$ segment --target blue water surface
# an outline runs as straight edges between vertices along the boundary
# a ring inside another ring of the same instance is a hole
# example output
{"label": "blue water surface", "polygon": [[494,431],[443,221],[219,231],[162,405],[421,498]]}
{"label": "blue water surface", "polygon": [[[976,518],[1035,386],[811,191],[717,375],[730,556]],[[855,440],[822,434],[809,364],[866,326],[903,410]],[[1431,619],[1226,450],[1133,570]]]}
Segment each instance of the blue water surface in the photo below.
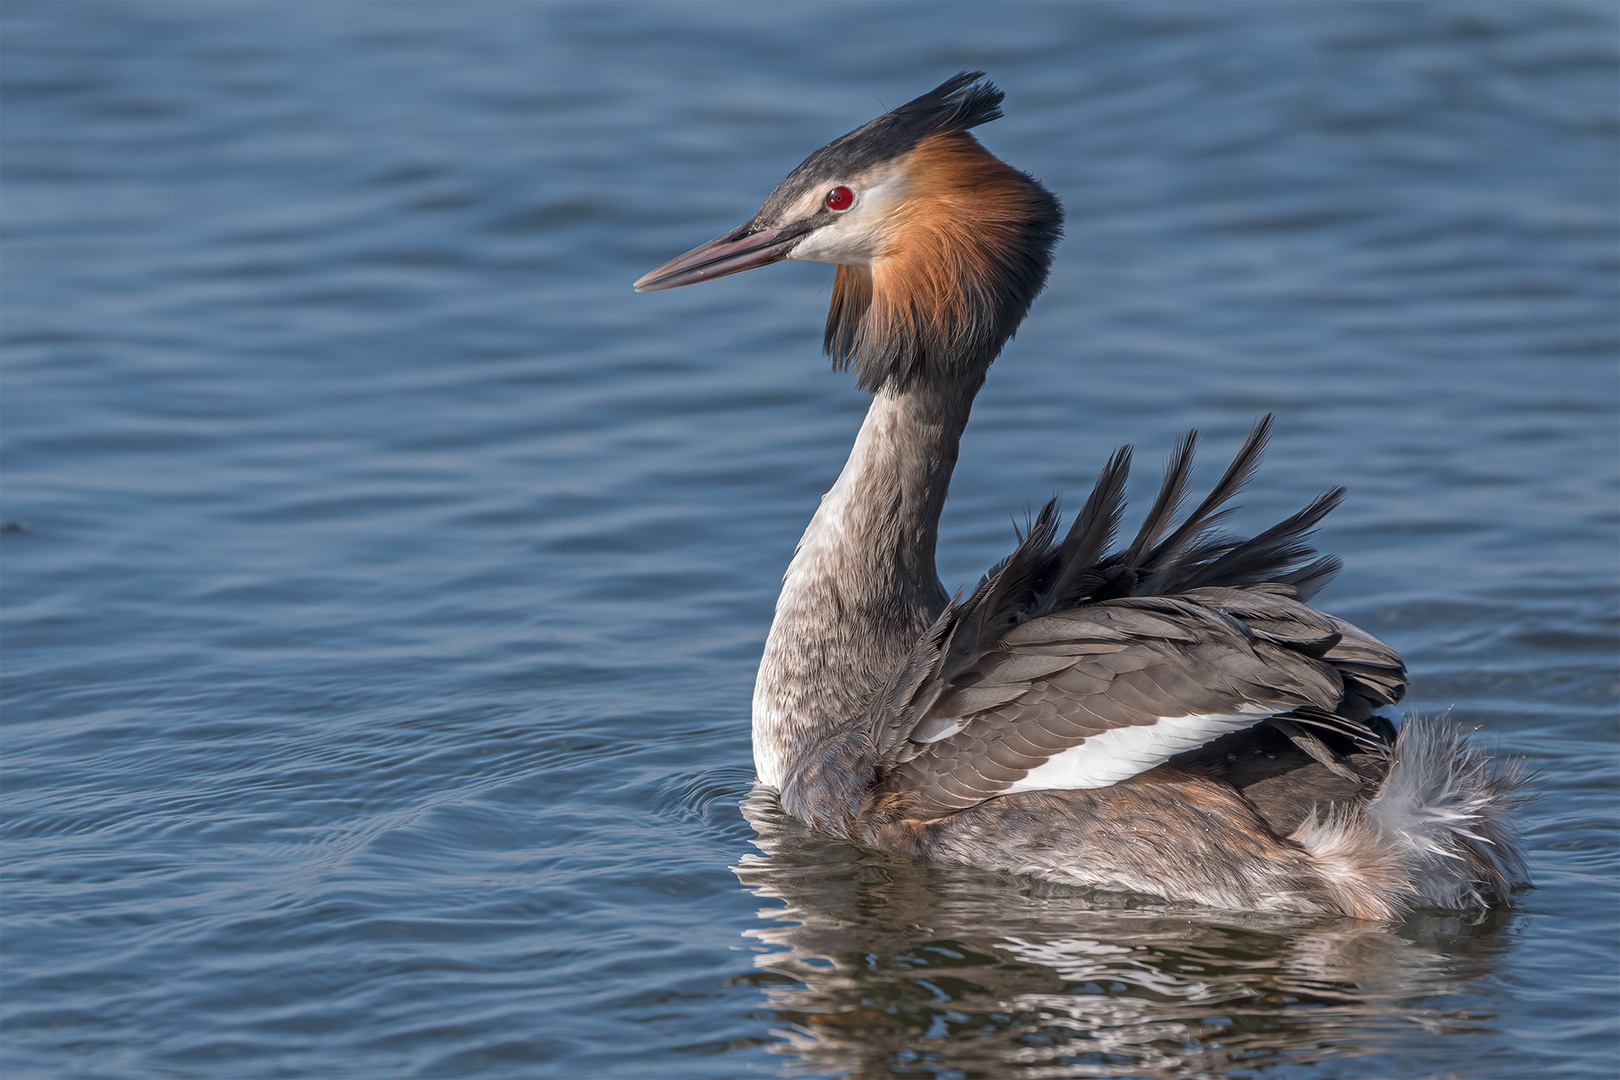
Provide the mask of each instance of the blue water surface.
{"label": "blue water surface", "polygon": [[[743,1077],[1613,1077],[1616,1069],[1616,578],[1620,53],[1615,6],[1577,3],[1196,4],[10,3],[0,9],[4,681],[0,1076],[24,1077],[529,1077],[685,1080]],[[941,572],[953,589],[1003,555],[1027,506],[1086,486],[1116,444],[1139,447],[1138,505],[1162,453],[1189,426],[1204,432],[1206,482],[1258,413],[1278,412],[1274,451],[1237,524],[1261,528],[1338,482],[1351,494],[1319,536],[1348,566],[1320,602],[1396,645],[1414,672],[1410,708],[1452,715],[1540,773],[1526,828],[1537,887],[1507,913],[1417,916],[1398,926],[1219,914],[1074,894],[1016,878],[912,865],[807,836],[750,794],[749,695],[780,572],[857,428],[865,399],[818,355],[829,269],[789,263],[698,288],[635,296],[637,275],[749,216],[781,176],[820,144],[970,66],[987,68],[1009,96],[985,143],[1063,197],[1070,224],[1049,287],[981,394],[943,526]]]}

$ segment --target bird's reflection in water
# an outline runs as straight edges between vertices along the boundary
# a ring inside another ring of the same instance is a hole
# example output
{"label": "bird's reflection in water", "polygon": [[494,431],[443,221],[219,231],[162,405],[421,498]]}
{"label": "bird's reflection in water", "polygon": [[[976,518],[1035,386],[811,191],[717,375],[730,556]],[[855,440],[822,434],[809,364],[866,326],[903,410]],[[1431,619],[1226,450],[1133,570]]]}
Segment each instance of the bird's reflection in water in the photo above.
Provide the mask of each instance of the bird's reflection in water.
{"label": "bird's reflection in water", "polygon": [[1248,1076],[1320,1063],[1334,1075],[1360,1057],[1374,1075],[1425,1075],[1392,1063],[1437,1056],[1437,1039],[1474,1040],[1493,1031],[1491,1003],[1479,987],[1503,950],[1507,914],[1472,919],[1424,914],[1395,927],[1353,920],[1195,911],[1141,898],[1084,892],[1005,875],[919,865],[815,837],[783,815],[773,796],[757,791],[743,803],[763,855],[747,855],[733,870],[754,894],[786,904],[761,909],[770,924],[748,933],[762,945],[755,963],[786,1050],[800,1059],[787,1072],[837,1076],[1196,1077]]}

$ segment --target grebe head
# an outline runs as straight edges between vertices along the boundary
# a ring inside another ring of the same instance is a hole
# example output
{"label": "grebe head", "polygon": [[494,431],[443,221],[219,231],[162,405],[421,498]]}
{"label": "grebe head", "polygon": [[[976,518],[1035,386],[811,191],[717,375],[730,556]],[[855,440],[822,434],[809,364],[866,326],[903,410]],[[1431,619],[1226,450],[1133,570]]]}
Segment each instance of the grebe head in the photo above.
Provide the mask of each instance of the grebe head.
{"label": "grebe head", "polygon": [[637,291],[654,291],[700,282],[790,258],[838,265],[823,346],[839,368],[854,365],[863,389],[904,388],[918,380],[976,387],[1046,281],[1053,246],[1062,233],[1062,212],[1055,197],[1031,177],[1005,164],[983,148],[968,129],[1000,117],[1003,94],[979,72],[965,72],[817,150],[786,177],[749,222],[661,266],[635,282]]}

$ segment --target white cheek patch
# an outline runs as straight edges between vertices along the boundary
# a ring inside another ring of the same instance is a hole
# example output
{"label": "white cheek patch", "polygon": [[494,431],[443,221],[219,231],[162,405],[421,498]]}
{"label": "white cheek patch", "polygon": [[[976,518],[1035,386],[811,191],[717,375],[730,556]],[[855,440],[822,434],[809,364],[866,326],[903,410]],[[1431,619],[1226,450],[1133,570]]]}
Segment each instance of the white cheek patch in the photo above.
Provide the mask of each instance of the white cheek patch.
{"label": "white cheek patch", "polygon": [[1053,756],[1006,789],[1005,793],[1045,790],[1089,789],[1108,786],[1156,767],[1175,755],[1197,747],[1230,732],[1254,725],[1259,720],[1286,710],[1286,706],[1264,705],[1243,705],[1232,714],[1197,714],[1163,718],[1151,725],[1116,728],[1090,738]]}
{"label": "white cheek patch", "polygon": [[[882,252],[895,224],[894,213],[903,201],[905,184],[897,172],[868,178],[850,185],[857,195],[854,205],[805,237],[791,252],[790,259],[828,263],[869,266]],[[819,201],[809,212],[819,207]]]}

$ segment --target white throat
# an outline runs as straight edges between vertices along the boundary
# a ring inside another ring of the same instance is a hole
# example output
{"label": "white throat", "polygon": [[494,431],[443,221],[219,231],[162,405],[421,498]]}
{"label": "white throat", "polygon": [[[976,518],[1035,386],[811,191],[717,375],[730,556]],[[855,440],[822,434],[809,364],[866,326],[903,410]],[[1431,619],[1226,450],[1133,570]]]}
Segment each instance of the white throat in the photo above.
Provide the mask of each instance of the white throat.
{"label": "white throat", "polygon": [[948,601],[933,565],[938,522],[971,399],[885,390],[876,394],[844,468],[810,522],[787,569],[756,682],[753,703],[753,745],[758,780],[778,789],[799,759],[861,719],[862,708]]}

